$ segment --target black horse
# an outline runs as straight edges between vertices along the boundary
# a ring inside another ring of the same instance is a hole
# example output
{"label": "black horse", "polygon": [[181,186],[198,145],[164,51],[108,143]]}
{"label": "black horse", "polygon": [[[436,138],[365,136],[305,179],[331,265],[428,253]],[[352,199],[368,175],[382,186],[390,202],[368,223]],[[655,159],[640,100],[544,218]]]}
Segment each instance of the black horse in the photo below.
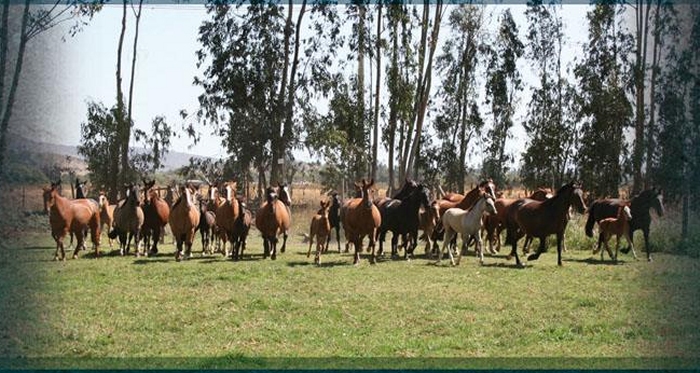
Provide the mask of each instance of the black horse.
{"label": "black horse", "polygon": [[[589,214],[585,228],[585,232],[588,237],[593,237],[593,228],[596,222],[609,217],[616,217],[620,206],[630,205],[632,219],[629,223],[630,234],[630,238],[633,239],[633,233],[637,230],[642,230],[644,236],[646,253],[648,261],[652,261],[648,242],[651,217],[649,210],[653,207],[660,218],[664,215],[663,194],[660,189],[652,188],[644,191],[630,200],[626,201],[619,199],[600,199],[591,203],[588,210]],[[603,240],[602,232],[599,236],[597,247],[599,251]],[[629,247],[620,251],[624,253],[628,253],[630,249]]]}
{"label": "black horse", "polygon": [[427,187],[421,184],[417,184],[413,191],[403,199],[392,199],[380,205],[379,209],[381,216],[381,224],[377,233],[380,246],[379,253],[383,253],[383,242],[388,231],[393,233],[391,243],[392,251],[391,256],[396,258],[398,250],[398,240],[399,236],[407,237],[410,241],[404,251],[404,259],[408,258],[409,253],[412,255],[417,245],[419,222],[420,224],[419,210],[422,205],[427,210],[430,205],[430,193]]}

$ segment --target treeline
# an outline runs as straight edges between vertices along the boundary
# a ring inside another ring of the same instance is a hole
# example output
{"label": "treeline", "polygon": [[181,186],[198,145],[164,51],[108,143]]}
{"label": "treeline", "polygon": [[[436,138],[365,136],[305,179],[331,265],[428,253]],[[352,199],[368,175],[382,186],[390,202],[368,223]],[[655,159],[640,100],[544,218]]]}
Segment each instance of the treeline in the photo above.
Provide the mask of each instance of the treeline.
{"label": "treeline", "polygon": [[[572,178],[580,180],[593,197],[616,196],[621,185],[629,185],[633,194],[652,185],[664,188],[667,198],[683,200],[686,215],[698,205],[700,145],[700,63],[700,4],[659,0],[607,1],[590,6],[584,18],[589,30],[585,43],[568,47],[561,2],[528,1],[525,22],[519,25],[508,6],[489,6],[476,2],[448,6],[440,1],[428,6],[387,2],[354,1],[344,6],[321,1],[264,2],[242,1],[213,1],[206,4],[207,17],[198,29],[198,66],[204,72],[193,80],[202,90],[195,112],[181,112],[185,132],[197,142],[199,133],[210,132],[220,136],[229,157],[215,165],[191,165],[212,168],[210,172],[261,185],[292,179],[298,170],[293,155],[295,149],[305,149],[325,163],[318,181],[334,189],[359,178],[377,176],[379,153],[388,153],[388,184],[395,189],[407,176],[462,192],[468,177],[490,177],[505,188],[514,181],[513,171],[526,187],[557,186]],[[88,159],[93,181],[117,192],[119,181],[155,172],[175,130],[161,118],[155,118],[149,132],[135,130],[130,113],[135,96],[132,74],[128,91],[122,89],[121,54],[124,47],[133,47],[132,72],[136,63],[140,4],[124,3],[117,60],[116,103],[110,107],[91,102],[83,129],[82,154]],[[507,151],[515,125],[523,125],[528,137],[517,155]],[[152,151],[139,158],[129,151],[135,141]],[[523,63],[535,72],[537,80],[531,86],[524,81]],[[135,27],[133,44],[126,43],[123,37],[126,27]],[[562,54],[574,50],[576,62],[565,66]],[[516,123],[520,107],[527,108],[523,123]]]}

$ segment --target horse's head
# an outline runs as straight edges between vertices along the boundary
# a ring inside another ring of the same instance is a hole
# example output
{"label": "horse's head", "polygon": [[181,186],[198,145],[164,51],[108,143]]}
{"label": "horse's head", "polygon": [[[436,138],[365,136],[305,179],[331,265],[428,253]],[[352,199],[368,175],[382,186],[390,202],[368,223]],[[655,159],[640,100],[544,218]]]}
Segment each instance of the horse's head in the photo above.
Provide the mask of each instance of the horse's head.
{"label": "horse's head", "polygon": [[320,208],[317,213],[319,215],[323,218],[328,218],[329,209],[331,205],[331,202],[322,200],[321,202],[320,200]]}
{"label": "horse's head", "polygon": [[417,184],[415,189],[412,194],[412,198],[416,198],[417,200],[423,208],[428,209],[430,205],[431,201],[430,196],[430,190],[425,185],[421,184]]}
{"label": "horse's head", "polygon": [[576,209],[578,213],[583,214],[587,210],[586,205],[584,199],[584,194],[582,189],[582,185],[578,182],[572,181],[560,189],[560,191],[556,191],[558,195],[562,189],[567,188],[571,192],[570,199],[570,206],[572,206]]}
{"label": "horse's head", "polygon": [[628,205],[624,205],[619,208],[618,217],[618,219],[625,219],[629,222],[632,218],[631,210],[629,206]]}
{"label": "horse's head", "polygon": [[278,190],[279,200],[283,202],[286,206],[291,206],[291,199],[290,194],[287,183],[282,184],[278,183]]}
{"label": "horse's head", "polygon": [[224,184],[224,188],[226,192],[226,199],[227,201],[232,202],[235,198],[236,186],[237,188],[237,182],[233,181],[235,182],[227,182]]}
{"label": "horse's head", "polygon": [[419,188],[419,184],[416,182],[410,179],[406,178],[404,183],[398,192],[391,198],[396,199],[404,200],[416,190]]}
{"label": "horse's head", "polygon": [[273,187],[267,187],[265,193],[265,197],[266,201],[268,204],[272,204],[277,198],[278,200],[278,195],[276,189]]}
{"label": "horse's head", "polygon": [[374,195],[374,180],[372,179],[368,182],[365,181],[365,179],[361,179],[361,184],[355,183],[355,186],[361,190],[362,205],[366,208],[371,209],[373,205]]}
{"label": "horse's head", "polygon": [[663,217],[665,211],[663,203],[663,191],[660,189],[655,188],[651,190],[654,192],[654,198],[653,198],[651,206],[655,209],[656,212],[659,217]]}
{"label": "horse's head", "polygon": [[479,184],[479,189],[488,194],[494,199],[496,199],[496,188],[495,184],[491,178],[488,179]]}
{"label": "horse's head", "polygon": [[497,214],[497,211],[495,205],[495,199],[489,194],[485,192],[482,196],[482,200],[483,199],[486,206],[484,211],[490,214]]}
{"label": "horse's head", "polygon": [[209,185],[208,194],[210,202],[211,201],[216,201],[216,200],[218,197],[218,189],[217,187],[213,185]]}
{"label": "horse's head", "polygon": [[432,227],[437,226],[440,217],[439,212],[439,204],[437,200],[433,200],[435,201],[432,201],[427,209],[431,222]]}
{"label": "horse's head", "polygon": [[104,190],[99,191],[98,204],[101,210],[102,209],[107,208],[109,204],[108,199]]}
{"label": "horse's head", "polygon": [[340,206],[341,202],[340,203],[340,198],[337,192],[334,191],[331,195],[332,201],[332,206]]}

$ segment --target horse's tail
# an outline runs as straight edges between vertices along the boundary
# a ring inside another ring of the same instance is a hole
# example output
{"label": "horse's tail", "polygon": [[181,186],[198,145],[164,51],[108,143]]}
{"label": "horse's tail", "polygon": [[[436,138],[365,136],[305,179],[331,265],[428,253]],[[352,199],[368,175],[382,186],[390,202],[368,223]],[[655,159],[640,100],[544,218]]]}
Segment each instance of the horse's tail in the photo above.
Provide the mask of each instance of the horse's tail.
{"label": "horse's tail", "polygon": [[108,238],[112,239],[116,239],[120,233],[119,229],[117,227],[113,227],[113,228],[108,234]]}
{"label": "horse's tail", "polygon": [[593,228],[595,224],[594,210],[597,204],[594,202],[589,205],[588,212],[588,218],[585,227],[585,234],[589,237],[593,237]]}

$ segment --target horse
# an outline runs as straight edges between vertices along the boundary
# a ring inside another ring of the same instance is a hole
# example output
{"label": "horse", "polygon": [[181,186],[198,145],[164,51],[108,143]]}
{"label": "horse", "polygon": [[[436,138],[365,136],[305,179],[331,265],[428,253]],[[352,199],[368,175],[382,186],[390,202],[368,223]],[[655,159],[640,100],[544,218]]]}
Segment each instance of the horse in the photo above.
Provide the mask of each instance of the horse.
{"label": "horse", "polygon": [[[500,252],[501,244],[501,233],[505,227],[504,223],[505,221],[508,208],[516,199],[496,198],[495,203],[498,212],[495,214],[486,215],[484,218],[484,232],[489,244],[489,250],[491,253]],[[528,198],[537,201],[544,201],[552,197],[551,190],[540,188],[533,192]],[[532,237],[527,236],[523,251],[525,253],[529,252],[529,247],[532,241]],[[495,251],[493,248],[494,243],[497,245]],[[566,252],[565,244],[562,251]]]}
{"label": "horse", "polygon": [[139,187],[134,183],[124,185],[126,192],[126,199],[114,209],[114,221],[112,229],[107,236],[112,239],[119,237],[120,245],[120,255],[125,255],[129,253],[131,240],[134,239],[136,257],[140,256],[140,248],[141,232],[144,221],[144,214],[139,202]]}
{"label": "horse", "polygon": [[240,198],[238,202],[240,209],[240,213],[237,218],[230,238],[233,250],[232,259],[235,261],[241,258],[246,248],[246,243],[247,239],[253,219],[251,211],[247,208],[245,203]]}
{"label": "horse", "polygon": [[[629,222],[632,218],[631,212],[629,206],[623,205],[618,208],[618,214],[616,218],[606,218],[599,221],[598,223],[605,248],[611,258],[617,263],[618,254],[620,243],[620,237],[624,236],[632,250],[634,258],[638,260],[631,238]],[[612,235],[616,235],[616,248],[614,258],[608,245],[608,241]],[[601,261],[603,261],[603,252],[601,249]],[[594,250],[593,254],[596,255],[598,250]]]}
{"label": "horse", "polygon": [[[168,221],[170,213],[170,207],[166,201],[160,198],[160,196],[154,188],[155,180],[148,182],[144,181],[144,202],[142,206],[144,217],[144,221],[142,229],[144,246],[147,251],[148,255],[155,255],[158,251],[158,242],[161,236],[161,230],[163,230]],[[150,248],[148,247],[152,238],[153,243]]]}
{"label": "horse", "polygon": [[409,251],[412,255],[417,245],[418,234],[417,234],[420,222],[419,209],[422,207],[428,209],[430,205],[430,193],[427,187],[419,183],[412,192],[402,199],[392,199],[379,207],[379,211],[381,216],[381,224],[378,230],[379,248],[379,254],[383,253],[383,243],[387,231],[392,231],[391,250],[392,257],[396,257],[398,250],[398,241],[399,235],[408,235],[408,242],[411,247],[404,250],[404,259],[408,259]]}
{"label": "horse", "polygon": [[[215,216],[219,206],[225,202],[220,196],[218,188],[214,185],[208,184],[208,202],[206,205],[206,210],[210,212]],[[220,230],[216,223],[216,218],[213,225],[212,224],[211,240],[213,243],[215,248],[215,252],[221,252],[221,241]]]}
{"label": "horse", "polygon": [[439,251],[438,258],[438,264],[441,260],[443,251],[447,248],[452,266],[459,264],[462,250],[458,251],[458,256],[456,264],[451,249],[453,238],[456,238],[457,233],[461,234],[464,247],[472,236],[476,241],[476,250],[480,264],[483,264],[483,253],[481,237],[479,233],[482,225],[482,218],[485,213],[494,214],[497,212],[494,202],[494,198],[490,194],[482,192],[480,197],[472,208],[467,211],[457,208],[448,209],[443,216],[442,220],[445,231],[445,236],[443,245],[443,249]]}
{"label": "horse", "polygon": [[431,249],[433,244],[431,239],[433,232],[436,228],[439,222],[439,207],[437,201],[432,201],[428,207],[423,209],[420,211],[419,218],[419,229],[423,231],[421,238],[426,241],[425,252],[426,255],[431,255]]}
{"label": "horse", "polygon": [[272,260],[276,260],[277,250],[278,236],[283,233],[286,244],[287,233],[291,223],[290,219],[288,206],[284,202],[280,201],[278,190],[273,187],[267,187],[265,194],[265,200],[256,213],[255,222],[257,228],[262,234],[264,246],[264,252],[263,257],[267,258],[268,254]]}
{"label": "horse", "polygon": [[355,251],[353,264],[357,265],[360,259],[359,254],[362,249],[362,240],[365,236],[369,236],[370,243],[368,249],[372,251],[371,263],[376,263],[375,248],[375,240],[377,231],[381,224],[381,215],[378,208],[372,203],[374,190],[374,180],[372,179],[368,182],[362,179],[361,184],[355,183],[355,186],[361,190],[362,194],[362,198],[354,198],[347,201],[343,206],[341,213],[346,240],[354,245]]}
{"label": "horse", "polygon": [[[199,224],[200,218],[200,214],[194,202],[197,193],[194,185],[188,184],[181,189],[183,189],[179,199],[174,204],[169,217],[169,222],[171,230],[176,242],[176,248],[175,257],[176,261],[180,261],[183,257],[188,260],[191,255],[191,250],[196,230]],[[183,243],[185,251],[183,256]]]}
{"label": "horse", "polygon": [[568,210],[572,205],[581,213],[585,212],[586,208],[580,185],[574,182],[570,182],[561,187],[552,198],[542,201],[536,201],[528,198],[516,200],[508,209],[506,220],[507,235],[506,244],[512,244],[512,249],[509,256],[515,256],[517,266],[523,267],[517,253],[517,241],[523,235],[529,235],[539,239],[540,243],[536,253],[530,255],[527,259],[531,261],[537,260],[546,249],[546,237],[553,234],[557,236],[557,265],[562,266],[561,255],[565,230],[569,220]]}
{"label": "horse", "polygon": [[[659,189],[653,188],[643,191],[628,202],[618,199],[600,199],[592,202],[589,208],[589,216],[586,223],[585,232],[588,237],[593,237],[593,229],[595,222],[608,217],[614,217],[617,215],[619,206],[629,203],[632,217],[629,223],[629,234],[631,242],[633,241],[634,232],[637,230],[642,230],[644,238],[647,257],[647,261],[652,261],[649,245],[649,233],[651,221],[649,210],[653,208],[659,217],[663,217],[665,211],[663,203],[663,192]],[[599,252],[603,238],[602,233],[599,237],[597,249]],[[620,250],[625,254],[629,252],[629,248]]]}
{"label": "horse", "polygon": [[[334,191],[331,195],[331,199],[330,206],[328,213],[331,230],[335,230],[336,235],[336,239],[338,247],[338,252],[341,253],[340,238],[340,214],[341,204],[340,199],[337,192]],[[325,247],[327,251],[331,236],[330,233],[327,237],[327,241]]]}
{"label": "horse", "polygon": [[289,224],[285,228],[283,232],[283,243],[280,251],[283,253],[285,252],[286,244],[288,238],[288,234],[289,228],[291,224],[291,219],[292,215],[291,212],[291,205],[292,203],[290,194],[287,183],[282,184],[278,183],[278,197],[280,201],[284,203],[285,207],[286,207],[289,218]]}
{"label": "horse", "polygon": [[91,208],[81,203],[75,203],[59,194],[60,181],[51,183],[50,187],[43,188],[43,195],[45,211],[48,211],[52,235],[57,245],[54,260],[65,260],[65,252],[63,242],[66,235],[70,233],[74,234],[77,239],[77,244],[73,254],[73,259],[78,258],[78,252],[84,245],[84,232],[89,227],[96,257],[99,257],[100,221],[99,214],[94,212]]}
{"label": "horse", "polygon": [[331,203],[326,201],[320,201],[320,208],[312,219],[310,224],[309,245],[307,253],[307,258],[309,258],[313,244],[314,237],[316,237],[316,251],[314,261],[315,263],[320,265],[321,261],[321,255],[325,250],[328,243],[328,236],[330,235],[331,227],[329,217],[329,210]]}
{"label": "horse", "polygon": [[[98,201],[100,213],[100,220],[101,222],[100,229],[102,232],[102,226],[107,225],[106,233],[112,228],[113,222],[113,216],[116,205],[110,205],[105,191],[100,191]],[[113,240],[108,237],[109,245],[111,249],[113,246]]]}
{"label": "horse", "polygon": [[215,212],[215,223],[219,231],[220,238],[223,244],[223,248],[222,252],[225,257],[229,257],[230,253],[226,247],[227,240],[233,246],[232,238],[236,220],[240,214],[240,207],[235,195],[235,192],[237,184],[236,182],[227,182],[222,184],[223,188],[225,191],[225,201],[220,202]]}
{"label": "horse", "polygon": [[199,198],[200,219],[198,228],[202,239],[202,255],[209,254],[213,254],[213,250],[211,248],[215,234],[214,230],[216,223],[216,216],[214,212],[209,210],[209,201]]}
{"label": "horse", "polygon": [[[86,181],[80,181],[79,178],[76,178],[74,187],[75,193],[75,199],[71,200],[72,203],[78,203],[83,204],[89,207],[93,213],[99,214],[100,209],[99,204],[96,200],[92,199],[86,197],[86,193],[84,192],[85,186]],[[74,235],[71,231],[70,235],[70,239],[69,248],[72,246],[73,242]],[[83,233],[84,238],[88,233],[87,228]]]}

